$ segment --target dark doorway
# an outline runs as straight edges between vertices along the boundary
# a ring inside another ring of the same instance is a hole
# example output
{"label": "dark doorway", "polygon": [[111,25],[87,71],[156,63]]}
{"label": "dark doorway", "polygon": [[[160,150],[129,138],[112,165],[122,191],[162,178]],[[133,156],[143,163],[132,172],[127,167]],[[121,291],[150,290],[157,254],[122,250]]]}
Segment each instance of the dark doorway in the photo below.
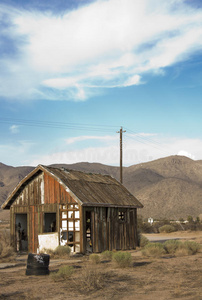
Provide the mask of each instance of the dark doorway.
{"label": "dark doorway", "polygon": [[92,233],[92,224],[91,211],[86,211],[86,252],[93,252]]}
{"label": "dark doorway", "polygon": [[16,250],[19,251],[27,251],[28,249],[28,245],[27,228],[27,214],[16,214],[15,222],[15,226],[16,246]]}

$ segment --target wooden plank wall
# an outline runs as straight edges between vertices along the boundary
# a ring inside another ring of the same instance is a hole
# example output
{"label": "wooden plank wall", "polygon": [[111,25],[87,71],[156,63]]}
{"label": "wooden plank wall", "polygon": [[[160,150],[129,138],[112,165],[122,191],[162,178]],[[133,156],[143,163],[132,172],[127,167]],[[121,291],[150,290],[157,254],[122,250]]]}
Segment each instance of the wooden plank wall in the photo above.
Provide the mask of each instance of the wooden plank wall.
{"label": "wooden plank wall", "polygon": [[[64,205],[68,203],[77,203],[69,194],[62,185],[49,175],[45,173],[44,175],[40,174],[26,185],[11,207],[11,240],[14,245],[15,243],[15,213],[27,213],[28,251],[32,252],[36,252],[38,247],[38,234],[43,233],[43,227],[44,213],[52,212],[56,213],[57,231],[59,231],[59,211],[60,205]],[[119,208],[93,207],[90,208],[84,207],[81,216],[81,230],[82,234],[81,239],[81,246],[82,252],[85,252],[86,246],[86,211],[91,211],[92,240],[93,248],[93,252],[102,252],[106,250],[121,250],[134,249],[137,245],[137,220],[136,209],[125,209],[125,217],[124,221],[119,220]]]}
{"label": "wooden plank wall", "polygon": [[[11,207],[10,213],[11,229],[11,242],[14,247],[16,242],[15,231],[15,215],[19,213],[27,213],[27,222],[28,244],[28,251],[35,253],[38,247],[38,234],[43,233],[44,219],[44,213],[56,213],[57,232],[59,229],[59,207],[61,204],[64,205],[68,203],[77,203],[67,192],[59,182],[58,182],[52,177],[45,173],[44,175],[40,174],[26,185]],[[42,198],[44,194],[44,201]],[[42,190],[44,187],[44,193]]]}
{"label": "wooden plank wall", "polygon": [[93,207],[95,208],[83,207],[83,221],[84,219],[83,228],[83,238],[84,236],[83,244],[83,248],[85,252],[86,246],[86,211],[91,211],[91,222],[92,240],[93,252],[102,252],[106,250],[124,250],[135,249],[138,244],[137,235],[137,218],[136,209],[130,209],[128,208],[124,209],[125,213],[125,217],[124,221],[119,220],[119,208]]}

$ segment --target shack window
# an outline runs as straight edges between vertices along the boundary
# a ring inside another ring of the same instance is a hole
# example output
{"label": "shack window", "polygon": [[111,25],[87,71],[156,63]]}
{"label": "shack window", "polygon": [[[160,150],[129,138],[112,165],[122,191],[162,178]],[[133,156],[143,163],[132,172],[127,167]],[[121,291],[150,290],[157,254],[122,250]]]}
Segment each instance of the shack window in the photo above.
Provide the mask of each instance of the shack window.
{"label": "shack window", "polygon": [[44,213],[44,232],[56,232],[56,213]]}
{"label": "shack window", "polygon": [[125,221],[125,211],[119,211],[119,212],[118,216],[120,221]]}

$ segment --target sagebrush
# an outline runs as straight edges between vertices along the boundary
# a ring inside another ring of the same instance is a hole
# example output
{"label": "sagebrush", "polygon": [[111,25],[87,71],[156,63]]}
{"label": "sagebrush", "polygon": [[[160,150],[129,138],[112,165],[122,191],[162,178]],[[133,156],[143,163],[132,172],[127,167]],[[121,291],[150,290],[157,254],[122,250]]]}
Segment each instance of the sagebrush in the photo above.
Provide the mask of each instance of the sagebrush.
{"label": "sagebrush", "polygon": [[188,255],[193,255],[199,252],[200,252],[201,248],[201,245],[193,241],[186,241],[180,245],[179,249],[183,249],[187,250]]}
{"label": "sagebrush", "polygon": [[158,243],[151,243],[145,244],[147,245],[143,248],[142,253],[145,256],[158,257],[163,255],[166,254],[166,250],[164,248],[163,244],[156,242]]}
{"label": "sagebrush", "polygon": [[183,242],[178,240],[169,240],[163,243],[149,243],[143,248],[142,253],[144,256],[148,256],[159,257],[166,254],[171,254],[177,256],[193,255],[201,251],[202,248],[201,245],[193,241],[187,241]]}
{"label": "sagebrush", "polygon": [[182,243],[181,241],[177,240],[168,240],[164,243],[164,247],[167,253],[170,254],[174,254],[178,248],[179,248]]}
{"label": "sagebrush", "polygon": [[100,256],[97,254],[91,254],[89,258],[90,260],[93,264],[97,264],[100,263]]}
{"label": "sagebrush", "polygon": [[130,266],[132,260],[131,253],[127,252],[123,252],[119,251],[118,252],[114,252],[112,257],[114,262],[115,262],[117,266],[121,268],[125,268]]}
{"label": "sagebrush", "polygon": [[112,258],[113,252],[108,250],[107,250],[101,253],[101,255],[102,259],[107,260],[112,260]]}
{"label": "sagebrush", "polygon": [[10,234],[8,230],[5,229],[0,231],[0,260],[3,261],[12,260],[16,256],[16,252],[15,254],[13,247],[10,246]]}
{"label": "sagebrush", "polygon": [[54,281],[58,281],[65,280],[69,279],[72,275],[74,271],[74,268],[71,266],[63,266],[59,268],[58,272],[54,273],[51,273],[51,277]]}
{"label": "sagebrush", "polygon": [[159,230],[160,233],[165,232],[166,233],[170,233],[176,231],[175,227],[171,225],[164,225],[160,227]]}
{"label": "sagebrush", "polygon": [[142,248],[146,246],[149,242],[148,238],[147,238],[143,235],[140,234],[139,242],[139,246]]}

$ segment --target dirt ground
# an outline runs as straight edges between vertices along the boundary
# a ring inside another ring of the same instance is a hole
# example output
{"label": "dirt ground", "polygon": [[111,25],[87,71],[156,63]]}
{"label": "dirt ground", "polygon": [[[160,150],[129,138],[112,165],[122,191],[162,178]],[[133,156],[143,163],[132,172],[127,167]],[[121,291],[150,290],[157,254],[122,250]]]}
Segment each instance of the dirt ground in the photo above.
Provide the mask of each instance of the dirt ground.
{"label": "dirt ground", "polygon": [[[176,257],[166,256],[159,258],[146,258],[142,256],[140,250],[138,249],[131,252],[133,260],[131,267],[125,268],[118,268],[111,262],[103,260],[100,264],[94,265],[89,261],[89,257],[85,256],[71,259],[66,261],[62,260],[55,260],[50,263],[50,275],[40,276],[25,276],[26,264],[26,256],[22,257],[22,263],[24,257],[24,265],[4,269],[0,269],[0,299],[83,299],[112,299],[143,300],[158,299],[162,300],[177,299],[198,300],[202,299],[202,252],[192,256]],[[74,266],[74,272],[70,279],[56,282],[52,279],[51,274],[58,270],[60,266],[65,264]],[[168,239],[173,237],[193,240],[202,243],[202,232],[180,233],[179,232],[172,235],[166,235]],[[96,284],[96,289],[91,288],[91,281]],[[83,282],[88,274],[88,283]]]}

